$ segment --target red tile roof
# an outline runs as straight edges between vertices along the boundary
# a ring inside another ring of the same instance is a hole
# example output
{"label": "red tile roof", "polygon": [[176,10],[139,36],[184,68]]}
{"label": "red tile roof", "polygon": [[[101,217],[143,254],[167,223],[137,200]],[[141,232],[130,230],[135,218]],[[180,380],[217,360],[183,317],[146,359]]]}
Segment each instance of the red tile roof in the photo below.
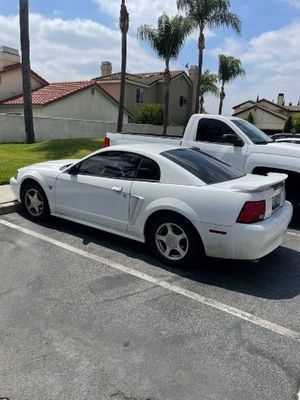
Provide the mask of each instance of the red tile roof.
{"label": "red tile roof", "polygon": [[[82,81],[80,82],[64,82],[52,83],[33,91],[32,94],[32,105],[45,105],[53,102],[89,87],[95,85],[95,82],[89,81]],[[23,96],[18,96],[4,101],[0,104],[7,105],[24,105]]]}
{"label": "red tile roof", "polygon": [[[165,73],[161,72],[153,72],[149,73],[140,73],[134,74],[126,73],[126,80],[129,81],[139,84],[143,84],[144,85],[149,86],[164,79],[163,74]],[[107,81],[118,81],[122,78],[120,73],[115,73],[107,76],[94,78],[94,80],[98,81],[99,83]],[[185,72],[181,70],[177,70],[179,71],[170,71],[171,73],[171,79],[173,79],[183,74],[185,74]]]}
{"label": "red tile roof", "polygon": [[[52,83],[32,91],[32,105],[47,105],[54,102],[62,99],[88,88],[96,87],[107,97],[114,103],[118,106],[118,101],[99,85],[94,81],[88,80],[90,81],[66,82],[60,82]],[[24,104],[23,96],[16,96],[12,98],[1,102],[0,101],[0,105],[9,105],[16,106]],[[126,113],[130,115],[132,114],[125,108]]]}
{"label": "red tile roof", "polygon": [[[0,71],[1,74],[17,69],[21,68],[22,66],[22,64],[18,63],[16,64],[15,64],[4,67],[2,71]],[[40,82],[44,85],[47,85],[48,83],[48,81],[47,81],[35,72],[36,71],[31,70],[31,75],[34,77]]]}

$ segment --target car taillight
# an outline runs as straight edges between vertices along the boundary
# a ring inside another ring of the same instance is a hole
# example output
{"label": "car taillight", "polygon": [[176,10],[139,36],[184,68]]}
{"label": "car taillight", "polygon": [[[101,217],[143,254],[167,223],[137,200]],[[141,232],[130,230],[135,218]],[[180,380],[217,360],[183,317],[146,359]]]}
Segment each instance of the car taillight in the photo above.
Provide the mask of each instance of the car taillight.
{"label": "car taillight", "polygon": [[237,222],[240,223],[245,223],[245,224],[249,223],[254,223],[263,220],[265,216],[266,206],[265,200],[261,201],[246,202],[238,218]]}
{"label": "car taillight", "polygon": [[106,137],[105,136],[104,143],[103,147],[109,147],[110,145],[110,138]]}

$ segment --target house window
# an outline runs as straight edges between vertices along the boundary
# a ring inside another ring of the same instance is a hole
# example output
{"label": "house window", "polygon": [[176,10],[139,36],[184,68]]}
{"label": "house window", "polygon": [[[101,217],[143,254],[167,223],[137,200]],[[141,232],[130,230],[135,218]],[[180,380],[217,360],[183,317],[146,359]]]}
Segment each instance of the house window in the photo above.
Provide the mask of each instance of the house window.
{"label": "house window", "polygon": [[142,88],[137,88],[136,93],[136,103],[144,103],[144,89]]}
{"label": "house window", "polygon": [[182,107],[186,107],[187,105],[187,101],[188,101],[187,97],[183,96],[180,96],[179,101],[179,106]]}

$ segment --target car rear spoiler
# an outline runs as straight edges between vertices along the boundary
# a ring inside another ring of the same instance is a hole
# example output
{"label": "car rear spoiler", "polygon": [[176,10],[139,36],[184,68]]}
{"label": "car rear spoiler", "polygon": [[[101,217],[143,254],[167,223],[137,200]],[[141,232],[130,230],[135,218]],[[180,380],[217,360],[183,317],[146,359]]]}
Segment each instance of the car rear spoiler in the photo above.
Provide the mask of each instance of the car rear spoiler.
{"label": "car rear spoiler", "polygon": [[289,175],[277,173],[268,173],[266,177],[266,182],[264,183],[260,183],[258,184],[254,182],[244,183],[238,183],[234,186],[231,188],[233,189],[246,192],[259,192],[272,189],[277,189],[282,186],[284,186],[284,183],[288,176]]}

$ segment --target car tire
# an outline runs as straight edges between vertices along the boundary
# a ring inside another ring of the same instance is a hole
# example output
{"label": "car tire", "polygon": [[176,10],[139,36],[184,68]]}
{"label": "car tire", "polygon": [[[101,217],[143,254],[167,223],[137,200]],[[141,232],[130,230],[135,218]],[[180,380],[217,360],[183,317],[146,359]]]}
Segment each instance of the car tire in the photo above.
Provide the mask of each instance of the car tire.
{"label": "car tire", "polygon": [[44,191],[40,185],[33,181],[29,181],[31,182],[26,183],[22,189],[21,196],[21,201],[22,207],[28,217],[33,220],[44,220],[48,218],[50,214],[50,210],[48,200],[46,195]]}
{"label": "car tire", "polygon": [[198,233],[191,223],[183,217],[175,215],[170,215],[166,214],[155,219],[150,225],[147,237],[147,241],[155,255],[165,263],[174,267],[188,267],[202,264],[201,263],[205,254],[202,242]]}

